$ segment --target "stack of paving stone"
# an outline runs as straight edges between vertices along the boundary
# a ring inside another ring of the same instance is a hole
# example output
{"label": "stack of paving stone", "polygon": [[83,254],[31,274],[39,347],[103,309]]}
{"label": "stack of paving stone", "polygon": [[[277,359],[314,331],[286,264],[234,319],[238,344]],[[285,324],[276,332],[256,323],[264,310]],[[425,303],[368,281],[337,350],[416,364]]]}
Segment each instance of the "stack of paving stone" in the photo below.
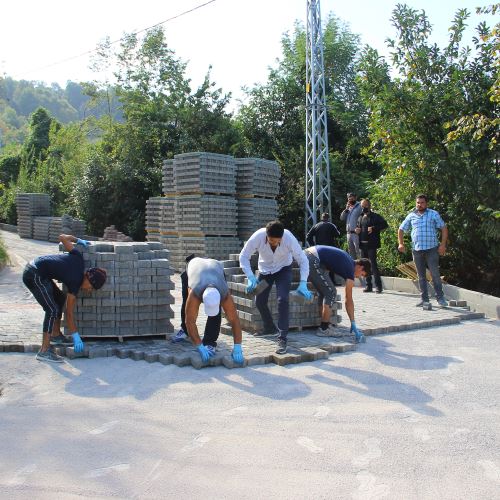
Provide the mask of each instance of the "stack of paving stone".
{"label": "stack of paving stone", "polygon": [[49,230],[51,222],[52,217],[47,217],[39,216],[37,217],[33,217],[33,236],[32,234],[33,239],[47,241],[49,240]]}
{"label": "stack of paving stone", "polygon": [[146,202],[146,221],[147,241],[161,241],[161,235],[176,235],[177,233],[175,210],[176,206],[175,197],[155,197],[149,198]]}
{"label": "stack of paving stone", "polygon": [[174,159],[168,159],[163,162],[162,171],[162,189],[164,194],[171,194],[175,193],[174,184]]}
{"label": "stack of paving stone", "polygon": [[84,255],[85,267],[103,267],[107,273],[107,281],[102,288],[87,295],[79,294],[76,305],[75,318],[81,335],[85,337],[121,337],[161,335],[173,332],[172,319],[174,315],[171,305],[174,301],[171,291],[175,288],[171,278],[172,272],[169,261],[169,253],[159,242],[99,242],[86,247],[76,246]]}
{"label": "stack of paving stone", "polygon": [[113,225],[106,227],[103,234],[102,240],[107,241],[129,242],[132,241],[132,238],[117,230],[115,226]]}
{"label": "stack of paving stone", "polygon": [[49,195],[38,193],[19,193],[16,197],[17,223],[18,229],[18,233],[21,238],[33,238],[33,218],[36,216],[50,216],[50,200]]}
{"label": "stack of paving stone", "polygon": [[171,265],[178,270],[183,270],[186,256],[194,253],[199,256],[223,259],[232,252],[239,251],[241,244],[237,236],[236,201],[235,197],[236,187],[236,170],[235,161],[232,156],[208,153],[187,153],[174,156],[174,160],[165,160],[163,167],[163,188],[165,196],[153,199],[147,206],[148,240],[154,240],[159,231],[159,239],[170,251]]}
{"label": "stack of paving stone", "polygon": [[[222,262],[225,270],[227,282],[235,303],[243,330],[250,333],[260,332],[263,328],[261,316],[255,305],[255,297],[246,294],[246,277],[239,265],[239,254],[231,254],[228,260]],[[290,330],[295,331],[319,327],[321,320],[319,312],[318,296],[312,284],[309,282],[309,288],[314,294],[314,301],[308,302],[292,295],[290,299]],[[339,312],[341,308],[340,296],[337,296],[332,309],[331,324],[337,326],[341,320]],[[278,317],[277,308],[276,287],[273,286],[269,300],[269,307],[276,322]],[[298,287],[300,279],[300,271],[294,260],[293,265],[292,291]],[[258,255],[254,254],[251,259],[251,266],[254,272],[257,270]],[[227,324],[221,330],[228,335],[232,331]]]}
{"label": "stack of paving stone", "polygon": [[276,198],[279,192],[280,174],[277,162],[255,158],[240,158],[236,160],[237,172],[237,198],[238,236],[243,240],[248,239],[255,230],[265,226],[268,222],[277,218],[278,210]]}

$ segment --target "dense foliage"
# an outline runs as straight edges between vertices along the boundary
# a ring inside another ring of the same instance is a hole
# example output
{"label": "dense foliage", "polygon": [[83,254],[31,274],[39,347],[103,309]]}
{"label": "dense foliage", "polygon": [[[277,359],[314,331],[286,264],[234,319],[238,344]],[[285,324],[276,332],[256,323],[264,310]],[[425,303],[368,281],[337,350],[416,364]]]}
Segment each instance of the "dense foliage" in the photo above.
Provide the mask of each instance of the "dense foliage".
{"label": "dense foliage", "polygon": [[464,118],[479,113],[488,120],[498,119],[498,57],[498,32],[494,37],[484,23],[478,26],[473,50],[459,48],[468,13],[464,8],[458,11],[450,30],[449,43],[443,50],[428,41],[432,29],[426,15],[400,4],[394,11],[392,22],[397,32],[396,38],[390,41],[393,67],[398,71],[398,77],[390,78],[389,66],[374,50],[366,48],[360,66],[360,79],[363,99],[370,110],[370,140],[373,159],[383,165],[384,173],[372,185],[370,190],[374,202],[381,212],[389,216],[392,232],[385,235],[383,254],[385,267],[394,267],[398,258],[393,236],[401,219],[414,205],[414,194],[422,192],[429,194],[431,206],[439,211],[448,224],[450,232],[450,251],[444,262],[444,273],[449,280],[466,287],[478,287],[498,292],[498,285],[495,281],[500,260],[499,180],[497,139],[498,127],[490,127],[481,134],[463,129]]}

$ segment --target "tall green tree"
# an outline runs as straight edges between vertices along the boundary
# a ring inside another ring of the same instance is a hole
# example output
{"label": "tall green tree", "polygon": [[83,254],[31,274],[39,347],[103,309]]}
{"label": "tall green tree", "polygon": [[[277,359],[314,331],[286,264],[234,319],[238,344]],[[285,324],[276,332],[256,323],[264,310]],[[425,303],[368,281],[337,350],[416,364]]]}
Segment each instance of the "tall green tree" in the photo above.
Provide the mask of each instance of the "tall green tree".
{"label": "tall green tree", "polygon": [[365,104],[370,110],[370,126],[371,148],[374,159],[383,165],[384,173],[372,186],[372,197],[381,211],[388,216],[393,232],[386,232],[382,253],[386,267],[393,267],[397,262],[395,243],[395,231],[399,222],[414,205],[415,195],[422,191],[430,196],[431,206],[442,214],[450,229],[450,247],[448,257],[444,259],[443,266],[447,279],[457,284],[474,288],[482,281],[481,287],[490,291],[495,288],[490,275],[492,266],[498,268],[500,253],[498,245],[486,240],[481,227],[481,215],[478,208],[482,205],[498,210],[499,194],[497,151],[489,147],[489,138],[485,136],[480,140],[473,140],[465,135],[453,141],[448,140],[449,130],[459,117],[479,112],[498,117],[498,105],[490,100],[489,92],[495,80],[498,69],[492,44],[484,40],[490,29],[482,22],[477,28],[478,36],[473,39],[474,51],[462,46],[463,33],[470,14],[466,9],[458,10],[451,25],[448,45],[442,49],[428,40],[432,31],[430,22],[425,13],[399,4],[394,11],[391,21],[397,32],[396,37],[389,41],[393,66],[398,72],[397,77],[391,78],[388,65],[374,50],[367,48],[362,58],[360,83]]}

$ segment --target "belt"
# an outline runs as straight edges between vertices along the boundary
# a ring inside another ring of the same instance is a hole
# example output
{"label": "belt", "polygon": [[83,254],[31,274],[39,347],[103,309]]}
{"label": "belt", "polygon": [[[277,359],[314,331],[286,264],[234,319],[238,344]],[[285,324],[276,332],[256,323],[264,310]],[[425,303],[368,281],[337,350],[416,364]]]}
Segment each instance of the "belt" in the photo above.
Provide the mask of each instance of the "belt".
{"label": "belt", "polygon": [[356,231],[347,231],[351,234],[357,233],[356,232]]}

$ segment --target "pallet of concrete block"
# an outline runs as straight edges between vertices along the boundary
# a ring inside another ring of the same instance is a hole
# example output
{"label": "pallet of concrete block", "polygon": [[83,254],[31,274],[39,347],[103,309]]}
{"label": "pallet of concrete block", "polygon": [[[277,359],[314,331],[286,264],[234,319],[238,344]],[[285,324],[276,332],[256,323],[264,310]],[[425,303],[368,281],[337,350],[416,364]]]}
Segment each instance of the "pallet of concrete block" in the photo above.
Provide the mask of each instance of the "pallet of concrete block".
{"label": "pallet of concrete block", "polygon": [[179,231],[186,232],[199,232],[212,235],[221,235],[236,236],[237,228],[237,221],[236,217],[237,205],[235,198],[231,196],[225,196],[201,194],[186,194],[175,198],[175,212],[177,220],[177,227]]}
{"label": "pallet of concrete block", "polygon": [[179,271],[183,271],[185,266],[185,259],[187,256],[184,252],[181,240],[178,235],[168,235],[160,234],[160,241],[162,244],[169,252],[170,257],[169,258],[172,269]]}
{"label": "pallet of concrete block", "polygon": [[50,216],[50,200],[49,195],[40,193],[18,193],[16,197],[17,224],[18,228],[18,233],[21,238],[33,238],[33,217],[38,216]]}
{"label": "pallet of concrete block", "polygon": [[236,172],[237,194],[248,194],[273,198],[279,194],[280,176],[280,172],[278,164],[274,161],[267,160],[256,158],[238,158],[235,160],[236,166]]}
{"label": "pallet of concrete block", "polygon": [[71,234],[74,236],[81,238],[85,235],[86,231],[86,221],[79,219],[72,218],[71,225]]}
{"label": "pallet of concrete block", "polygon": [[268,222],[276,219],[278,215],[278,205],[275,199],[249,197],[242,197],[237,199],[237,204],[238,236],[242,239],[246,240],[257,230],[265,226]]}
{"label": "pallet of concrete block", "polygon": [[146,222],[145,227],[147,234],[147,239],[150,241],[159,241],[161,222],[161,197],[152,197],[146,200]]}
{"label": "pallet of concrete block", "polygon": [[162,232],[171,232],[176,231],[175,198],[173,197],[155,197],[147,199],[146,203],[146,223],[147,239],[150,241],[160,241],[160,236]]}
{"label": "pallet of concrete block", "polygon": [[60,234],[72,234],[71,217],[64,215],[66,216],[60,217],[51,217],[49,227],[49,234],[48,241],[58,243]]}
{"label": "pallet of concrete block", "polygon": [[45,241],[49,241],[49,230],[52,217],[33,217],[33,239]]}
{"label": "pallet of concrete block", "polygon": [[175,155],[173,172],[174,182],[174,190],[178,193],[205,193],[228,194],[235,194],[236,190],[236,170],[235,161],[233,156],[210,153],[198,152]]}
{"label": "pallet of concrete block", "polygon": [[109,241],[117,241],[128,242],[132,241],[132,238],[117,230],[115,226],[111,224],[111,226],[106,227],[103,233],[103,235],[102,240]]}
{"label": "pallet of concrete block", "polygon": [[174,302],[172,291],[174,287],[168,252],[160,242],[106,242],[102,241],[87,247],[76,246],[83,254],[85,267],[101,267],[107,271],[107,281],[101,289],[88,294],[78,294],[75,315],[80,334],[84,337],[120,337],[162,335],[171,333],[174,329],[171,321],[174,315],[171,306]]}
{"label": "pallet of concrete block", "polygon": [[[252,333],[262,330],[263,326],[260,314],[255,305],[255,297],[246,294],[247,279],[239,267],[238,254],[231,254],[228,260],[222,262],[224,267],[227,281],[235,303],[243,330]],[[314,300],[310,303],[300,300],[290,299],[290,330],[299,330],[316,328],[320,323],[318,296],[310,282],[307,287],[315,294]],[[336,325],[342,320],[339,312],[341,308],[340,296],[338,296],[332,308],[331,324]],[[273,286],[269,298],[269,306],[273,316],[277,321],[277,305],[276,290]],[[300,271],[297,265],[294,261],[292,272],[292,290],[297,289],[300,279]],[[254,254],[251,259],[251,266],[255,273],[257,267],[258,254]]]}
{"label": "pallet of concrete block", "polygon": [[174,185],[174,159],[164,160],[162,167],[162,192],[165,194],[170,194],[175,192]]}

